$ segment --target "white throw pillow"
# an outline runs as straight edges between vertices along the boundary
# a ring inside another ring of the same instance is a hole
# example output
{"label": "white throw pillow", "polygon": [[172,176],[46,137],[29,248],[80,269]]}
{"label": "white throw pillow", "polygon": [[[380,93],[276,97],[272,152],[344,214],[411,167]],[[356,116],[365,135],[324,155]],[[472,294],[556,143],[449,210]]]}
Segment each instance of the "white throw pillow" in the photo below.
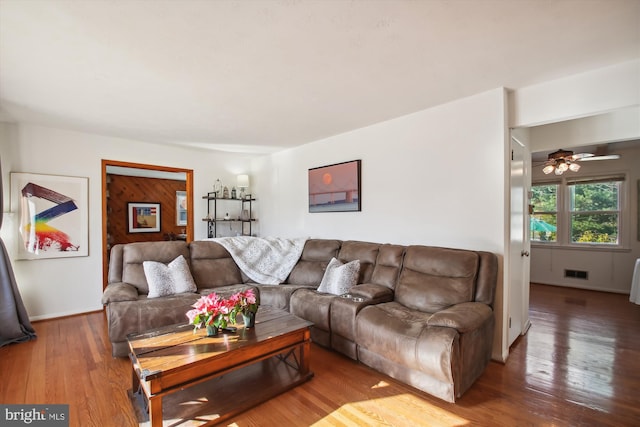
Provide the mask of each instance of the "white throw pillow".
{"label": "white throw pillow", "polygon": [[317,292],[332,293],[330,294],[340,295],[348,292],[350,288],[357,284],[360,267],[360,260],[355,260],[345,264],[333,257],[327,266],[327,267],[320,285]]}
{"label": "white throw pillow", "polygon": [[149,289],[148,298],[153,298],[188,292],[195,292],[197,288],[189,269],[187,262],[184,256],[180,255],[166,266],[164,263],[153,261],[144,261],[143,266]]}

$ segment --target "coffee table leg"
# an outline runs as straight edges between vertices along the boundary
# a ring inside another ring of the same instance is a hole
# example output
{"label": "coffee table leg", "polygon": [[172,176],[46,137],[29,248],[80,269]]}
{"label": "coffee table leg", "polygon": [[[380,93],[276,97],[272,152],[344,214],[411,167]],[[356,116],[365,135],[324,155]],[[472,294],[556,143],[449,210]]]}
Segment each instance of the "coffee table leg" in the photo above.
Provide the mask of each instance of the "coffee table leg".
{"label": "coffee table leg", "polygon": [[304,375],[309,372],[309,365],[310,345],[310,333],[308,329],[304,335],[304,341],[300,348],[300,365],[299,369],[300,373]]}
{"label": "coffee table leg", "polygon": [[132,371],[132,393],[136,393],[140,391],[140,381],[136,372],[135,368],[133,368]]}
{"label": "coffee table leg", "polygon": [[163,423],[162,416],[162,396],[157,396],[149,398],[149,419],[151,427],[162,427]]}

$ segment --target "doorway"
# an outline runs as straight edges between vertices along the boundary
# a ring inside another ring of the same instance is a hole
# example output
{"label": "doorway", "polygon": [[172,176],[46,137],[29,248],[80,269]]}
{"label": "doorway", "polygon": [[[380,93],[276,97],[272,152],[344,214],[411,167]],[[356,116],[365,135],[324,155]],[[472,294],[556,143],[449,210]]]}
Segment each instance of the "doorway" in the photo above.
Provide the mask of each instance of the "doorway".
{"label": "doorway", "polygon": [[108,188],[109,176],[109,170],[116,168],[136,171],[136,175],[149,176],[156,174],[166,173],[183,174],[185,178],[186,208],[186,225],[184,225],[184,239],[188,242],[193,240],[194,229],[193,224],[193,170],[163,166],[134,163],[102,159],[102,228],[103,290],[106,286],[108,281],[108,270],[110,243],[108,237],[108,230],[109,216],[108,203],[109,193]]}

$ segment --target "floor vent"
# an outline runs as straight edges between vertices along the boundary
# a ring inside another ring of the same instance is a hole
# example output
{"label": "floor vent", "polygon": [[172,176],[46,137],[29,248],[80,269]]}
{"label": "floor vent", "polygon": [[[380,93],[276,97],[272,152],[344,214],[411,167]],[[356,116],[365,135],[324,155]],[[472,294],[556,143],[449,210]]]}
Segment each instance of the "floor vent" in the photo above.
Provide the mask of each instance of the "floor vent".
{"label": "floor vent", "polygon": [[565,269],[564,271],[565,273],[565,277],[568,277],[582,279],[588,280],[588,273],[587,271],[569,270]]}

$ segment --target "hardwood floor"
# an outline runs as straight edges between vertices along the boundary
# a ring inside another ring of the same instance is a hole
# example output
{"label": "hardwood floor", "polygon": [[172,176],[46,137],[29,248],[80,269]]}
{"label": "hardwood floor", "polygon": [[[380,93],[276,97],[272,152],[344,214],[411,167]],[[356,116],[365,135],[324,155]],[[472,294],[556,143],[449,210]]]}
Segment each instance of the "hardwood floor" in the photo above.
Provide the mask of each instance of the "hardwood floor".
{"label": "hardwood floor", "polygon": [[[482,376],[456,404],[449,404],[402,384],[333,352],[314,345],[311,354],[311,368],[316,374],[312,380],[224,424],[239,426],[353,426],[368,425],[413,426],[640,426],[640,306],[629,303],[628,296],[540,285],[531,285],[530,314],[532,326],[527,334],[516,341],[506,364],[492,362]],[[104,317],[101,312],[34,323],[39,338],[34,341],[0,348],[0,402],[26,404],[66,403],[70,405],[70,426],[136,426],[138,422],[126,394],[131,381],[129,360],[111,358]],[[233,398],[217,390],[217,398]]]}

